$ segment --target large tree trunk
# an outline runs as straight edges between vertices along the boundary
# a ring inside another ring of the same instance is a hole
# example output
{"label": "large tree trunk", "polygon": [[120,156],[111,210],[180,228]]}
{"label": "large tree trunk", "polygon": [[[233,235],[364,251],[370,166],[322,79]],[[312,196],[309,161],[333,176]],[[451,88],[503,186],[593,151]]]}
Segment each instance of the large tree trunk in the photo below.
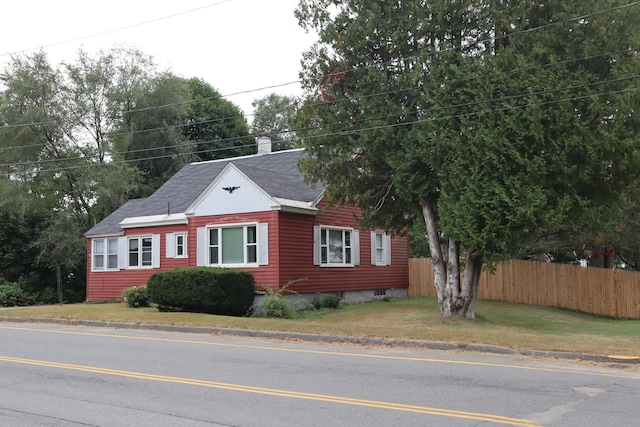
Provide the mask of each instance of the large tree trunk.
{"label": "large tree trunk", "polygon": [[420,202],[422,209],[423,215],[425,222],[431,257],[434,273],[434,284],[436,288],[438,298],[438,302],[444,317],[450,316],[452,311],[450,295],[445,295],[445,291],[447,279],[447,273],[442,253],[439,236],[437,231],[435,215],[430,205],[425,201]]}
{"label": "large tree trunk", "polygon": [[437,227],[435,214],[429,203],[425,201],[420,202],[426,227],[434,274],[434,283],[437,293],[438,301],[443,317],[447,317],[455,314],[471,318],[475,318],[479,279],[483,260],[480,256],[471,249],[467,249],[466,258],[462,283],[460,273],[460,243],[451,238],[446,241],[446,260],[443,256],[443,251]]}
{"label": "large tree trunk", "polygon": [[469,318],[475,318],[476,303],[478,294],[479,280],[483,261],[481,257],[471,249],[467,249],[463,279],[460,296],[456,305],[457,307],[457,314]]}

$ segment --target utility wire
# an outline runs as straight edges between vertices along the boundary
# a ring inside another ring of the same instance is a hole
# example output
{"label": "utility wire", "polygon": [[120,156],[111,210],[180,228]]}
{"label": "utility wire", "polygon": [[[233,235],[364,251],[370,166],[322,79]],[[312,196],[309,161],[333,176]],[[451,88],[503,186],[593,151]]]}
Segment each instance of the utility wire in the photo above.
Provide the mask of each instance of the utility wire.
{"label": "utility wire", "polygon": [[[508,97],[473,102],[427,110],[420,111],[420,114],[424,114],[438,110],[460,107],[466,107],[485,103],[502,101],[524,97],[538,95],[559,91],[576,89],[593,85],[591,84],[585,84],[571,87],[554,89],[550,91],[543,91],[526,94],[515,95]],[[55,162],[77,160],[83,159],[79,157],[54,159],[37,162],[27,162],[0,164],[0,166],[22,166],[30,164],[40,164],[44,162]],[[167,146],[163,147],[158,147],[120,152],[110,153],[106,154],[110,156],[115,155],[124,155],[137,152],[154,151],[174,147],[176,146]],[[572,21],[608,11],[614,10],[632,5],[639,4],[640,2],[635,2],[627,5],[616,7],[575,18],[558,22],[563,22]],[[181,146],[196,145],[214,142],[219,142],[228,141],[246,138],[245,136],[212,141],[195,141]],[[350,124],[374,120],[380,120],[386,118],[399,117],[408,113],[401,113],[401,114],[382,116],[373,118],[363,119]],[[639,76],[632,76],[627,78],[617,79],[604,82],[596,82],[595,84],[601,84],[634,79]],[[130,111],[141,111],[156,108],[162,108],[171,105],[177,105],[181,103],[177,103]],[[542,28],[557,24],[557,22],[532,29],[514,33],[515,34],[533,31],[538,28]],[[544,64],[539,66],[525,68],[524,70],[539,68],[557,64]],[[325,124],[323,127],[330,127],[336,125],[343,125],[344,123]],[[516,72],[516,70],[512,70],[508,72],[498,73],[494,75],[497,75]],[[312,129],[293,129],[288,132],[292,132]],[[581,59],[564,60],[563,63],[576,61]],[[166,126],[165,128],[185,126],[185,125]],[[621,53],[629,50],[624,50],[613,53]],[[474,77],[460,80],[468,80],[478,77]],[[142,130],[139,132],[147,132],[152,130]],[[214,121],[226,120],[224,119],[214,119]],[[590,58],[601,55],[592,55]],[[137,161],[142,159],[134,159]],[[611,53],[601,54],[606,55]]]}
{"label": "utility wire", "polygon": [[[476,106],[484,104],[491,103],[510,101],[528,97],[539,96],[565,91],[575,91],[580,89],[609,84],[630,81],[640,78],[640,74],[602,81],[597,81],[583,84],[532,92],[527,93],[475,101],[425,109],[408,112],[404,112],[350,121],[319,125],[314,127],[288,129],[287,132],[298,132],[348,124],[352,125],[363,122],[396,118],[403,116],[418,115],[425,115],[456,108],[462,108]],[[129,154],[181,147],[196,146],[213,142],[227,142],[241,140],[249,136],[238,136],[210,141],[186,141],[180,145],[162,146],[116,152],[104,153],[110,156],[125,156]],[[82,159],[99,157],[98,154],[92,156],[74,157],[22,162],[0,164],[0,167],[34,165],[39,164],[78,160]]]}
{"label": "utility wire", "polygon": [[[430,83],[424,87],[434,86],[435,87],[445,84],[449,85],[478,79],[505,76],[526,71],[530,71],[582,61],[587,61],[601,57],[622,54],[636,51],[639,48],[630,48],[622,50],[591,55],[584,57],[565,60],[496,73],[486,74],[480,75],[454,80]],[[216,123],[240,118],[244,115],[236,115],[196,122],[175,124],[147,129],[143,129],[126,132],[118,132],[108,134],[111,138],[124,135],[131,135],[171,129],[181,128],[198,125]],[[405,87],[361,96],[348,99],[341,99],[333,101],[312,103],[311,107],[320,105],[324,106],[344,102],[349,102],[381,96],[389,95],[393,93],[422,90],[416,87]],[[37,147],[46,145],[48,143],[39,143],[29,145],[6,147],[0,147],[0,152],[15,149],[20,149]],[[10,128],[44,124],[45,123],[58,123],[56,122],[42,122],[37,123],[0,126],[0,130]],[[95,138],[86,138],[84,139],[76,139],[75,142],[84,142],[89,144],[95,142]],[[173,146],[155,147],[155,149],[169,148]],[[514,95],[515,97],[531,95],[525,94],[523,95]],[[130,111],[143,111],[144,109]],[[121,152],[121,154],[126,154],[126,152]]]}
{"label": "utility wire", "polygon": [[[500,112],[536,106],[575,101],[579,100],[616,94],[626,93],[640,90],[640,87],[636,87],[613,91],[601,92],[601,93],[567,97],[567,98],[523,104],[479,111],[439,117],[419,118],[413,121],[387,124],[348,130],[305,136],[305,139],[313,139],[331,136],[343,135],[359,133],[376,130],[408,126],[423,122],[444,120],[488,114],[495,112]],[[60,172],[70,170],[102,166],[112,164],[129,163],[181,156],[222,151],[232,149],[254,147],[257,145],[253,143],[247,145],[227,147],[221,147],[194,152],[178,153],[174,153],[135,159],[121,160],[105,163],[94,163],[39,170],[36,173],[53,172]],[[232,140],[238,137],[225,139],[200,142],[201,143],[212,143]],[[19,173],[6,173],[1,175],[7,178],[12,176],[19,175]],[[321,129],[325,126],[318,126],[309,129]],[[28,171],[27,174],[32,174],[36,171]],[[13,164],[1,165],[4,166],[13,166]],[[76,158],[76,160],[82,160],[82,158]],[[223,161],[226,159],[219,159]]]}
{"label": "utility wire", "polygon": [[[575,17],[549,23],[539,26],[506,34],[489,39],[478,40],[471,44],[476,45],[493,42],[500,39],[513,37],[522,34],[530,33],[536,31],[558,25],[561,25],[576,21],[581,21],[598,15],[612,12],[640,4],[640,0],[630,3],[601,10]],[[301,80],[241,91],[225,95],[217,95],[196,100],[192,100],[147,107],[139,109],[124,110],[121,114],[126,114],[136,112],[163,108],[180,105],[185,105],[198,102],[234,96],[239,94],[243,94],[261,91],[268,89],[286,86],[288,85],[302,83],[302,79]],[[320,76],[318,80],[333,76],[346,74],[378,67],[382,65],[389,65],[397,62],[418,59],[422,57],[430,57],[450,51],[460,49],[462,47],[457,46],[433,52],[428,52],[424,54],[394,59],[386,62],[373,64],[368,66],[356,67],[338,72],[330,73]],[[0,129],[7,127],[18,126],[26,126],[29,124],[20,124],[16,125],[10,125],[0,126]],[[47,122],[33,123],[38,125],[55,123],[55,121],[49,121]],[[227,0],[222,2],[204,7],[210,7],[232,0]],[[176,15],[192,12],[190,10]],[[252,116],[250,115],[243,115],[246,117]],[[169,17],[167,17],[158,19],[164,19]]]}
{"label": "utility wire", "polygon": [[222,0],[222,1],[197,8],[177,13],[130,25],[109,30],[89,35],[79,37],[63,41],[52,43],[34,48],[30,48],[18,51],[0,54],[0,57],[11,56],[28,52],[52,47],[92,38],[120,31],[145,25],[156,22],[199,11],[233,1],[234,0]]}

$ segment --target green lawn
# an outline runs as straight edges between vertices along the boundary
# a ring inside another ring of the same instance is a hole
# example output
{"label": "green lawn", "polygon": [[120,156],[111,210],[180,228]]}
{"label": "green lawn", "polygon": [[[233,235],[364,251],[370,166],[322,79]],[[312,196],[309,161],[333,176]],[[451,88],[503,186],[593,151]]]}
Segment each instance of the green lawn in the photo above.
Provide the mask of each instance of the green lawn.
{"label": "green lawn", "polygon": [[250,318],[241,318],[190,313],[162,313],[153,308],[129,308],[123,303],[93,304],[79,304],[0,311],[0,317],[30,317],[75,320],[98,320],[120,322],[214,327],[326,334],[345,336],[364,337],[394,338],[498,345],[516,349],[526,349],[634,356],[640,356],[640,320],[616,320],[561,309],[512,304],[490,301],[478,301],[478,318],[474,320],[458,318],[442,319],[435,298],[417,298],[346,306],[337,310],[305,312],[301,317],[293,320]]}

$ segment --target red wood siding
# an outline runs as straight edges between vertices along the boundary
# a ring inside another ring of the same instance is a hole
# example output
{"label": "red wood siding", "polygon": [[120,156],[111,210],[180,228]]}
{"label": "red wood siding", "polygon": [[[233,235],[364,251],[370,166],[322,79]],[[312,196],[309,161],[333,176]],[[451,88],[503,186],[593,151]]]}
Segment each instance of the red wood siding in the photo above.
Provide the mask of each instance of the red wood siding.
{"label": "red wood siding", "polygon": [[254,268],[243,268],[239,269],[253,273],[258,287],[262,285],[268,285],[275,289],[279,288],[280,280],[278,266],[278,252],[280,248],[278,241],[278,211],[261,212],[232,215],[206,216],[190,218],[189,225],[189,251],[195,255],[190,258],[190,266],[197,266],[197,257],[195,256],[197,249],[197,228],[208,226],[230,224],[255,222],[262,223],[268,223],[269,255],[269,264]]}
{"label": "red wood siding", "polygon": [[[188,225],[126,229],[126,236],[160,234],[160,269],[124,269],[114,272],[91,272],[91,239],[88,248],[87,301],[122,299],[122,291],[132,286],[143,286],[154,272],[178,267],[197,266],[197,229],[206,226],[226,224],[254,222],[269,224],[269,265],[244,269],[253,273],[258,287],[270,286],[276,289],[290,281],[304,279],[291,287],[299,293],[351,291],[408,287],[408,241],[406,237],[396,237],[391,240],[391,266],[371,266],[371,247],[370,230],[360,230],[360,265],[352,267],[323,267],[313,265],[313,227],[317,225],[359,228],[353,222],[353,215],[358,210],[351,208],[331,209],[324,202],[320,204],[321,212],[316,216],[273,211],[231,215],[190,217]],[[188,232],[188,258],[166,259],[166,233]]]}
{"label": "red wood siding", "polygon": [[404,237],[396,237],[391,240],[391,266],[379,266],[371,265],[371,247],[370,230],[360,230],[360,264],[353,267],[325,267],[313,265],[313,226],[318,225],[360,228],[353,221],[353,214],[360,212],[355,208],[344,207],[339,209],[328,208],[322,201],[320,207],[322,211],[316,216],[306,216],[287,213],[281,213],[279,236],[281,249],[280,274],[282,283],[303,278],[307,278],[291,286],[297,293],[352,291],[391,288],[408,288],[408,239]]}
{"label": "red wood siding", "polygon": [[[195,258],[195,252],[188,248],[188,258],[166,258],[166,233],[183,232],[188,232],[187,225],[177,225],[142,228],[125,229],[125,236],[160,234],[160,269],[151,268],[121,269],[117,271],[91,272],[92,254],[92,248],[91,239],[88,239],[87,282],[87,301],[121,300],[123,290],[135,286],[144,286],[151,275],[158,271],[172,269],[178,267],[185,267],[189,265],[191,258]],[[187,239],[191,239],[190,232]]]}

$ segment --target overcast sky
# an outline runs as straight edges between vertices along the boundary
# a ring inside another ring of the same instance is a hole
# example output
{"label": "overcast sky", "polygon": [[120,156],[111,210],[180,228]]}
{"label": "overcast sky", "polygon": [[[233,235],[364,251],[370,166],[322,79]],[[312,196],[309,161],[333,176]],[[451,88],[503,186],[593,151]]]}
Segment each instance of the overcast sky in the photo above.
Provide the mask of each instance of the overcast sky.
{"label": "overcast sky", "polygon": [[[313,43],[314,37],[303,32],[292,14],[299,0],[112,0],[99,2],[86,0],[13,0],[2,3],[0,22],[0,69],[4,68],[12,53],[29,52],[45,49],[52,64],[74,61],[80,47],[90,52],[113,47],[117,43],[125,43],[153,56],[160,69],[168,69],[185,78],[200,77],[218,90],[248,115],[252,113],[251,101],[273,92],[285,95],[299,95],[301,91],[297,83],[260,91],[253,90],[298,81],[301,55]],[[253,91],[249,93],[231,95],[242,91]]]}

